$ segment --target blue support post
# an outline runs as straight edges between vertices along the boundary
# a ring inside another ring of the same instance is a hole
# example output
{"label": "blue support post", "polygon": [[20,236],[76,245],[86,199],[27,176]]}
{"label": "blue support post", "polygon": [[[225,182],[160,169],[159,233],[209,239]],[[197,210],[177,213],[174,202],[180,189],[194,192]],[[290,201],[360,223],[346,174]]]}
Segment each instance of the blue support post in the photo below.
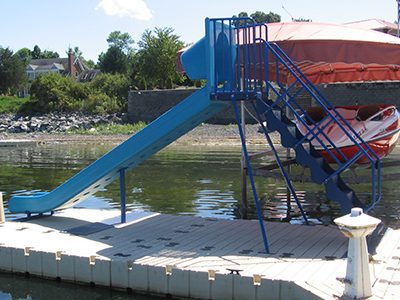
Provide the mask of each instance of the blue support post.
{"label": "blue support post", "polygon": [[120,176],[120,201],[121,219],[121,223],[126,223],[126,194],[125,175],[125,168],[123,168],[119,170]]}
{"label": "blue support post", "polygon": [[254,199],[256,207],[259,223],[263,240],[266,253],[268,254],[270,253],[268,240],[266,232],[264,225],[262,211],[260,206],[253,175],[248,154],[246,143],[243,131],[241,124],[241,120],[237,106],[236,97],[232,94],[231,99],[233,106],[235,117],[238,127],[239,133],[241,140],[243,155],[245,159],[247,170],[251,185]]}

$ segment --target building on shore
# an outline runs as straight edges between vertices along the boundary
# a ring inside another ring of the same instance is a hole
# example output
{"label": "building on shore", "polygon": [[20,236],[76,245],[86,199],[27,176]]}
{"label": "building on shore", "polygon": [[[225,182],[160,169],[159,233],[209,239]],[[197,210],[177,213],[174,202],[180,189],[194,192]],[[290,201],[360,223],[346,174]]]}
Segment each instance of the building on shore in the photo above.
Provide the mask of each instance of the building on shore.
{"label": "building on shore", "polygon": [[68,57],[64,58],[35,59],[32,59],[26,68],[26,72],[27,76],[30,81],[34,80],[38,76],[42,74],[53,72],[54,73],[58,73],[65,76],[70,76],[81,82],[85,82],[93,80],[101,71],[97,69],[92,69],[87,66],[80,58],[75,56],[75,55],[71,48],[68,53]]}

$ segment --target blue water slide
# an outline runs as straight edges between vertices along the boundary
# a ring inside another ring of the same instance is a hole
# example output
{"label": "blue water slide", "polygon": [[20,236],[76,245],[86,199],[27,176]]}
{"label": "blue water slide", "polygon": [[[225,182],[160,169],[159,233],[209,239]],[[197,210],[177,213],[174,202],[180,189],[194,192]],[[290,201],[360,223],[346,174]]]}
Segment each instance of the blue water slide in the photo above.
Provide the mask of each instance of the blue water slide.
{"label": "blue water slide", "polygon": [[207,86],[191,95],[127,140],[119,145],[49,193],[42,193],[27,196],[17,195],[11,198],[8,203],[9,210],[14,213],[40,213],[59,209],[63,209],[71,206],[100,190],[117,178],[121,169],[129,169],[133,168],[161,149],[215,114],[225,107],[225,103],[210,100],[209,92]]}
{"label": "blue water slide", "polygon": [[[16,195],[10,198],[7,208],[14,213],[40,213],[64,209],[69,207],[81,201],[100,190],[119,177],[120,170],[133,168],[198,125],[211,117],[226,107],[227,102],[210,100],[210,95],[215,86],[214,77],[216,73],[215,53],[219,52],[217,45],[210,42],[216,40],[216,34],[223,35],[226,30],[219,30],[215,27],[211,28],[209,24],[206,28],[206,36],[183,53],[181,60],[188,75],[193,79],[207,79],[207,84],[203,88],[195,92],[137,133],[119,145],[52,191],[48,192],[42,192],[30,195]],[[234,47],[234,45],[220,44],[219,48]],[[206,21],[206,25],[210,23]],[[219,40],[223,40],[222,36]]]}

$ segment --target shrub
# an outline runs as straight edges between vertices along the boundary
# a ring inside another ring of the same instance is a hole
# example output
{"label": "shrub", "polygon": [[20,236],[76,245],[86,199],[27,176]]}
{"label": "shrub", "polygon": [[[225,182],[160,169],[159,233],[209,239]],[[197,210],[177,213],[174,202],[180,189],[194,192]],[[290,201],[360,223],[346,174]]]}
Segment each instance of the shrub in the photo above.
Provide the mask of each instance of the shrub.
{"label": "shrub", "polygon": [[127,99],[129,86],[129,82],[126,76],[122,75],[100,74],[92,83],[79,83],[69,77],[64,77],[57,73],[48,73],[40,76],[33,81],[31,88],[31,93],[32,101],[29,106],[26,106],[26,110],[34,110],[39,112],[62,111],[83,111],[83,112],[100,114],[121,112],[127,110]]}
{"label": "shrub", "polygon": [[43,112],[56,111],[69,111],[76,107],[76,102],[84,100],[89,94],[87,87],[74,81],[72,78],[62,76],[57,73],[48,73],[40,76],[33,81],[30,92],[32,98],[36,100],[38,110]]}
{"label": "shrub", "polygon": [[117,100],[116,97],[111,97],[108,95],[104,93],[98,91],[90,94],[87,99],[83,103],[82,110],[92,113],[101,114],[112,113],[121,111]]}
{"label": "shrub", "polygon": [[127,103],[129,87],[129,81],[126,75],[119,74],[99,74],[89,85],[91,90],[95,93],[104,93],[114,100],[108,103],[112,106],[108,110],[114,110],[115,108],[113,101],[117,101],[118,107],[120,111],[127,111]]}

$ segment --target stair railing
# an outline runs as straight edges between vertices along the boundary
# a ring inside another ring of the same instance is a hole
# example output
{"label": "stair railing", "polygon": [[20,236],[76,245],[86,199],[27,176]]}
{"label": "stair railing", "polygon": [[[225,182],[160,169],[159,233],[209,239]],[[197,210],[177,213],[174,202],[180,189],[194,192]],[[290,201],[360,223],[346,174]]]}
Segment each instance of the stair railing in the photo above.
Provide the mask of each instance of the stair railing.
{"label": "stair railing", "polygon": [[[374,206],[380,199],[381,188],[380,175],[380,159],[370,147],[339,112],[328,101],[301,71],[297,66],[276,43],[268,43],[268,26],[264,24],[255,24],[251,18],[241,18],[235,19],[227,18],[225,19],[211,19],[212,22],[226,24],[230,26],[214,26],[214,39],[213,44],[218,45],[218,27],[228,39],[225,43],[230,46],[236,45],[236,53],[226,52],[214,47],[214,56],[219,59],[214,62],[221,65],[215,67],[216,84],[214,86],[214,91],[211,96],[216,99],[231,100],[233,94],[237,100],[255,100],[259,94],[268,99],[276,97],[275,103],[265,108],[271,110],[277,107],[283,108],[288,107],[290,111],[297,120],[306,130],[303,138],[299,140],[298,144],[308,141],[316,141],[335,162],[337,166],[333,174],[325,178],[325,182],[344,171],[357,162],[360,157],[365,156],[371,165],[372,198],[367,210]],[[358,153],[352,157],[347,157],[325,132],[328,126],[333,124],[358,148]],[[296,99],[304,91],[308,93],[314,101],[324,110],[326,115],[319,123],[309,117],[310,123],[306,122],[307,112]],[[289,75],[294,78],[293,82],[289,85],[283,80]],[[227,62],[234,61],[235,68],[226,68]],[[270,72],[274,66],[275,79]],[[270,81],[275,80],[275,85]]]}
{"label": "stair railing", "polygon": [[[289,98],[283,105],[288,106],[291,111],[296,117],[307,129],[306,138],[311,141],[315,138],[318,142],[330,156],[336,162],[338,166],[334,173],[325,179],[326,182],[334,176],[344,171],[357,162],[360,157],[365,156],[369,160],[371,167],[371,200],[370,205],[365,208],[366,212],[380,200],[381,187],[380,176],[380,159],[368,144],[362,138],[347,121],[328,101],[315,87],[282,50],[277,44],[262,41],[266,50],[273,54],[276,58],[296,80],[289,88],[297,84],[301,85],[310,95],[314,101],[322,107],[327,115],[325,119],[336,124],[341,129],[341,133],[346,136],[357,148],[359,152],[351,158],[346,157],[340,149],[335,144],[323,130],[325,127],[320,128],[319,124],[323,124],[323,122],[316,122],[312,121],[312,127],[302,117],[307,116],[307,112],[297,103],[295,97],[289,94],[287,89],[283,89]],[[329,143],[330,149],[320,138],[321,134]],[[335,152],[338,153],[342,160],[337,159]],[[288,97],[279,97],[280,101],[284,100]],[[300,110],[301,114],[297,112]]]}

